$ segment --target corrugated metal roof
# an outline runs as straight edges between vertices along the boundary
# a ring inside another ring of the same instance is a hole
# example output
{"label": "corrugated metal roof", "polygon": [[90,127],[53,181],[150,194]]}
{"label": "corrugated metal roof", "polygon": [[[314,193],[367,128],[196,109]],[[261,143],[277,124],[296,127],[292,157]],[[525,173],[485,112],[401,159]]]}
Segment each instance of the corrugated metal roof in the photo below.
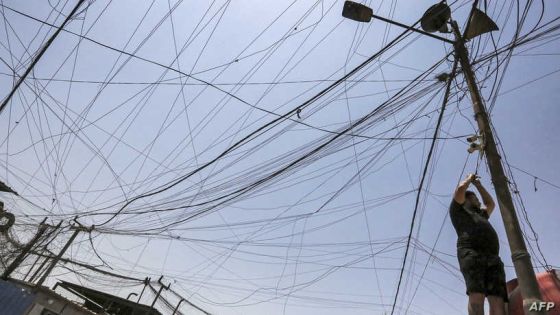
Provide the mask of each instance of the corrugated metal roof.
{"label": "corrugated metal roof", "polygon": [[35,299],[35,295],[19,287],[12,283],[0,279],[0,315],[21,315],[25,314],[27,310],[33,303]]}

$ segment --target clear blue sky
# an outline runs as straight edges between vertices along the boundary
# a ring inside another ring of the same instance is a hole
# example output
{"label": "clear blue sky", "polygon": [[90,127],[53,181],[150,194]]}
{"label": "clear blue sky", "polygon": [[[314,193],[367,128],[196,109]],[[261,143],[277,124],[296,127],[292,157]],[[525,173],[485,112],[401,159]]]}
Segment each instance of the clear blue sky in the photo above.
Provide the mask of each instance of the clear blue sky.
{"label": "clear blue sky", "polygon": [[[161,274],[176,292],[213,314],[390,314],[403,261],[416,195],[441,105],[445,85],[434,80],[437,74],[451,71],[452,57],[440,63],[422,82],[348,133],[329,143],[340,131],[357,122],[451,52],[451,45],[412,33],[341,84],[308,105],[271,128],[267,128],[204,169],[183,178],[220,155],[232,145],[287,112],[293,110],[369,58],[403,31],[379,22],[359,23],[341,18],[343,1],[118,1],[94,0],[61,32],[0,116],[0,179],[18,191],[23,198],[1,195],[8,209],[17,215],[17,235],[26,240],[45,215],[52,224],[78,216],[81,223],[98,226],[90,238],[82,232],[65,256],[129,277],[157,279]],[[538,243],[549,265],[560,266],[557,235],[560,174],[558,137],[560,49],[556,31],[514,49],[510,58],[504,53],[476,66],[476,74],[531,225],[538,234]],[[450,97],[418,209],[395,314],[465,314],[466,298],[455,255],[455,233],[447,216],[447,207],[461,175],[477,170],[487,188],[492,188],[485,162],[477,163],[478,154],[468,155],[465,136],[476,132],[470,101],[461,75],[453,84]],[[76,1],[3,1],[0,28],[0,94],[4,97],[41,46],[55,31],[50,25],[60,25]],[[495,47],[507,46],[515,33],[518,10],[512,1],[480,2],[501,30],[468,43],[474,61],[491,54]],[[48,284],[65,279],[121,295],[140,291],[143,286],[69,265],[56,269]],[[410,25],[417,21],[432,1],[366,1],[379,14]],[[508,280],[515,277],[501,216],[498,210],[490,219],[499,235]],[[527,235],[537,271],[544,270],[534,237],[516,198],[522,227]],[[560,16],[560,4],[546,0],[540,32],[559,23],[544,24]],[[455,18],[463,28],[473,1],[449,1]],[[534,2],[519,34],[527,34],[540,21],[541,2]],[[70,234],[67,228],[48,247],[57,252]],[[278,175],[277,171],[321,147],[314,153]],[[166,291],[163,296],[175,305],[179,298]],[[142,303],[151,303],[154,294],[147,292]],[[125,207],[116,218],[104,224],[121,207]],[[184,303],[183,312],[196,311]],[[170,313],[163,303],[157,307]]]}

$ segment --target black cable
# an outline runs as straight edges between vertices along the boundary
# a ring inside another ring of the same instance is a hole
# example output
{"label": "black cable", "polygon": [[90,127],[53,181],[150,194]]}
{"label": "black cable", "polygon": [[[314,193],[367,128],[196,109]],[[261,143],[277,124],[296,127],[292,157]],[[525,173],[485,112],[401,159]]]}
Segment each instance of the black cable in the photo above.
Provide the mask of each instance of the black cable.
{"label": "black cable", "polygon": [[107,220],[98,225],[102,226],[110,222],[128,206],[135,201],[144,198],[166,191],[189,178],[193,175],[203,170],[234,150],[243,145],[249,140],[269,127],[285,120],[296,113],[298,109],[305,108],[318,99],[342,83],[348,78],[352,76],[367,65],[376,59],[381,54],[400,40],[410,31],[406,30],[398,36],[387,45],[368,59],[359,65],[347,74],[303,103],[284,114],[280,115],[276,114],[278,117],[255,130],[236,142],[216,157],[203,165],[167,185],[154,191],[137,196],[128,201],[113,215]]}
{"label": "black cable", "polygon": [[454,62],[450,78],[448,80],[441,111],[439,115],[434,134],[430,147],[422,175],[418,189],[410,227],[404,256],[394,299],[392,306],[391,315],[394,313],[405,268],[411,240],[414,228],[415,220],[422,191],[423,186],[430,163],[432,154],[437,140],[436,140],[447,103],[452,82],[457,69],[458,59],[456,58]]}
{"label": "black cable", "polygon": [[[85,0],[79,0],[73,9],[61,25],[57,27],[53,25],[50,26],[57,28],[55,32],[49,39],[41,49],[41,50],[35,57],[29,66],[17,82],[12,88],[10,92],[2,102],[0,105],[0,115],[14,94],[18,89],[20,85],[21,85],[37,63],[58,35],[63,29],[66,24],[70,21],[72,16],[74,15],[81,5]],[[9,9],[11,8],[5,7]]]}

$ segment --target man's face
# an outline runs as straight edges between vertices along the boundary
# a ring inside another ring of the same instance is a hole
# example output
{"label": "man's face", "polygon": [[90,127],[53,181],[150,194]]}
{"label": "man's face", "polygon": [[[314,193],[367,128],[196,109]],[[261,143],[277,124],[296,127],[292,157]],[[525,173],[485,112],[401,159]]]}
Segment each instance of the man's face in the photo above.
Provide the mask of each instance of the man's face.
{"label": "man's face", "polygon": [[475,194],[470,194],[466,196],[466,200],[465,200],[468,206],[473,206],[477,208],[480,208],[481,206],[481,202],[480,202]]}

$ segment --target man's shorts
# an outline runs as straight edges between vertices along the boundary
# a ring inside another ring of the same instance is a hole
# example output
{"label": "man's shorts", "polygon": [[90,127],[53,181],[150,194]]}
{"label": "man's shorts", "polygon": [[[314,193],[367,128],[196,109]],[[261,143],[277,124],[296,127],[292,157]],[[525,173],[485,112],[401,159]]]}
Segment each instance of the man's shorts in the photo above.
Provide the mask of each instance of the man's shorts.
{"label": "man's shorts", "polygon": [[458,248],[458,258],[461,271],[465,280],[467,290],[467,294],[474,293],[482,293],[486,296],[495,296],[502,297],[505,303],[508,299],[505,277],[504,266],[499,256],[493,255],[481,254],[474,250]]}

